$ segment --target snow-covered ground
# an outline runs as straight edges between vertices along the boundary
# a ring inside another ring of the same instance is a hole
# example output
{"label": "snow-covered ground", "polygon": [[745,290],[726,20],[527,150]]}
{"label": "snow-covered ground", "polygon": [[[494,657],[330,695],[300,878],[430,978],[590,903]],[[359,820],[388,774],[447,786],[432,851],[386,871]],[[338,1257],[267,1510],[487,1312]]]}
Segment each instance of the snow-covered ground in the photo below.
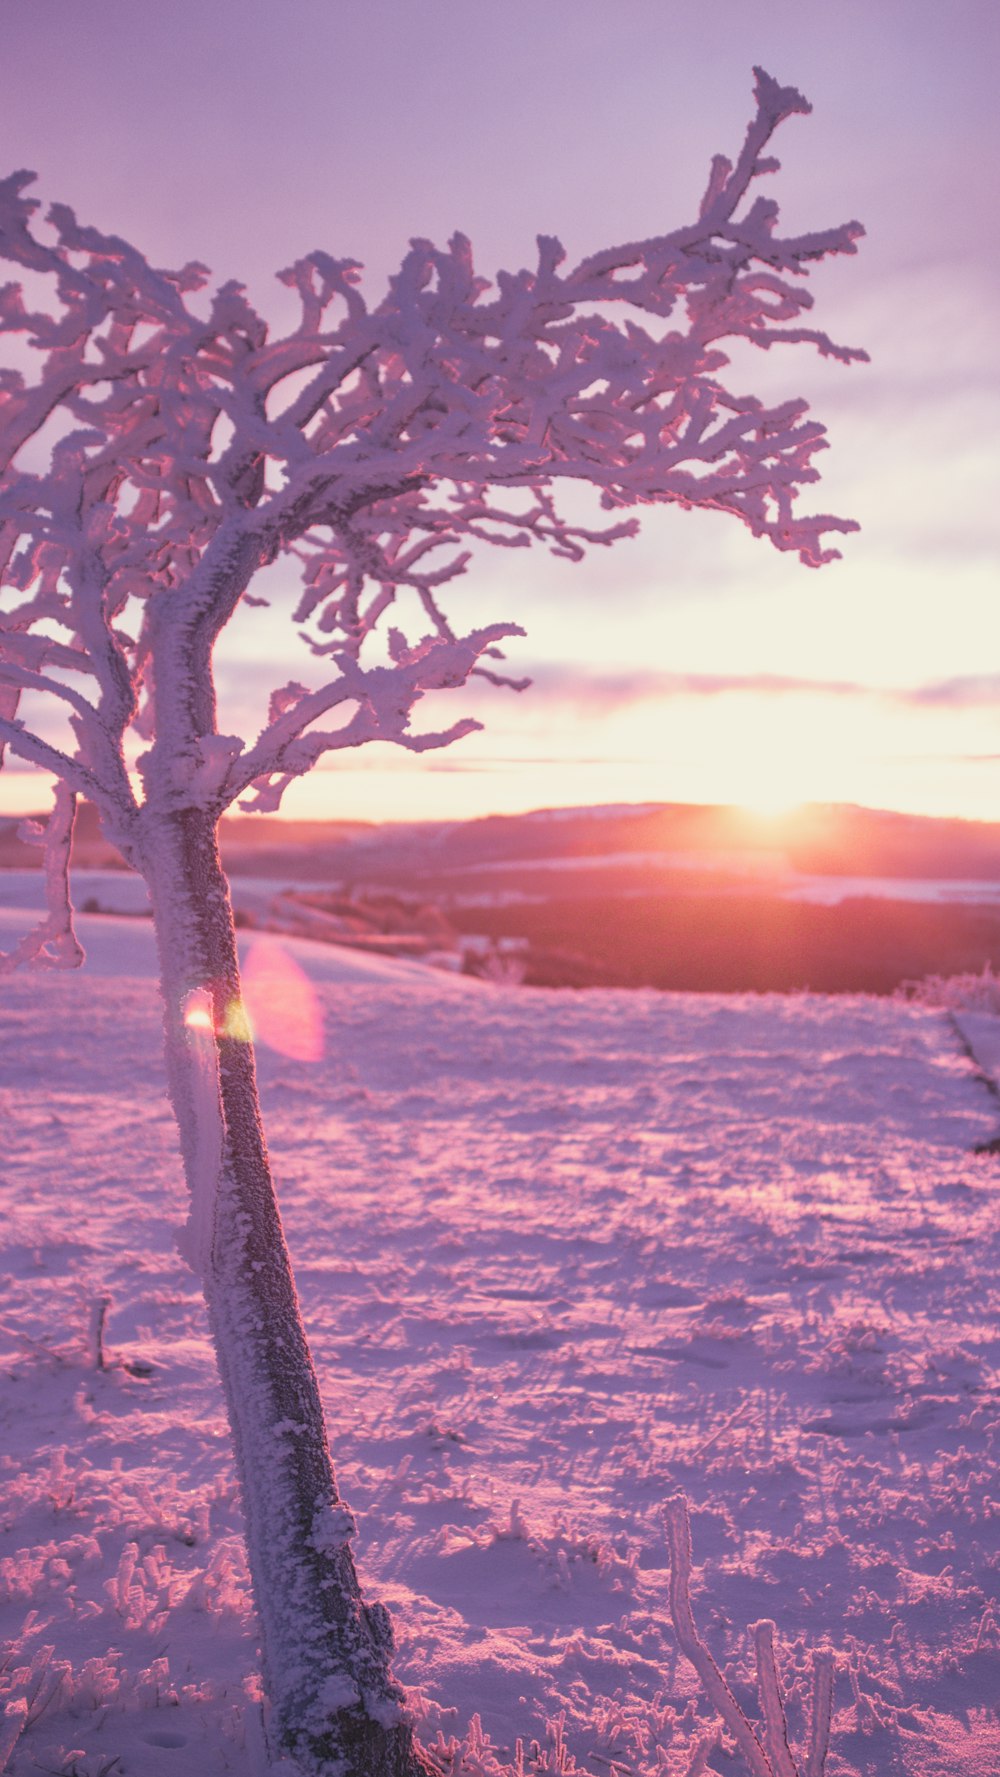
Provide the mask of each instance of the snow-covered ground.
{"label": "snow-covered ground", "polygon": [[[775,1618],[793,1743],[802,1747],[812,1650],[836,1651],[835,1714],[826,1777],[989,1777],[1000,1770],[997,1157],[970,1151],[1000,1130],[1000,1111],[944,1011],[874,999],[518,991],[299,942],[250,955],[258,999],[262,1092],[285,1217],[344,1493],[361,1520],[357,1554],[366,1590],[389,1604],[421,1736],[453,1770],[480,1777],[516,1762],[527,1772],[660,1777],[747,1769],[723,1744],[697,1762],[714,1720],[670,1627],[662,1502],[680,1489],[691,1501],[697,1622],[750,1716],[757,1715],[748,1624]],[[0,1770],[119,1777],[253,1777],[265,1769],[254,1637],[226,1429],[200,1295],[172,1240],[185,1209],[173,1126],[163,1090],[152,934],[145,921],[81,920],[90,963],[81,976],[18,976],[1,984],[2,1216],[0,1586]],[[27,916],[0,909],[0,949]],[[106,1296],[105,1369],[97,1368],[96,1325]],[[991,1020],[964,1024],[985,1056]]]}

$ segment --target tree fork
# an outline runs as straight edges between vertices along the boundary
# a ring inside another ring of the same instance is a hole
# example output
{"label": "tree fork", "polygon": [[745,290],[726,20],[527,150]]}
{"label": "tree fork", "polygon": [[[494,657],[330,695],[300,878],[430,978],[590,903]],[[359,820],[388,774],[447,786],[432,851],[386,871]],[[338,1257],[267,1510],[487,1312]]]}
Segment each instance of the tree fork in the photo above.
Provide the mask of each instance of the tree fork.
{"label": "tree fork", "polygon": [[314,1366],[308,1348],[270,1170],[259,1105],[253,1047],[242,1003],[232,907],[218,850],[215,814],[197,807],[146,817],[139,848],[152,899],[162,974],[169,1081],[193,1206],[184,1249],[201,1276],[232,1432],[245,1519],[249,1566],[260,1628],[265,1682],[274,1712],[274,1739],[312,1775],[336,1771],[346,1777],[425,1777],[426,1767],[403,1712],[404,1692],[391,1673],[392,1630],[387,1611],[362,1599],[350,1546],[355,1521],[339,1496]]}

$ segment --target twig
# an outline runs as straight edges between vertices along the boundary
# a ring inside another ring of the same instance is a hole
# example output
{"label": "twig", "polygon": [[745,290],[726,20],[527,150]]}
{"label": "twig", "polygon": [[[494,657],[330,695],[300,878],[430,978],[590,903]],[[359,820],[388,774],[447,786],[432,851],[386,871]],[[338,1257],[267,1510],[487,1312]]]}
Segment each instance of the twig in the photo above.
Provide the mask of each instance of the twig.
{"label": "twig", "polygon": [[0,1724],[0,1773],[7,1771],[10,1759],[27,1722],[28,1706],[27,1701],[21,1696],[6,1701]]}
{"label": "twig", "polygon": [[769,1619],[763,1619],[753,1626],[758,1689],[764,1720],[765,1743],[767,1755],[776,1777],[799,1777],[788,1743],[787,1725],[780,1688],[774,1649],[774,1622]]}
{"label": "twig", "polygon": [[[754,1777],[823,1777],[830,1737],[834,1671],[834,1655],[826,1650],[814,1655],[809,1749],[805,1766],[800,1768],[790,1748],[774,1647],[775,1623],[766,1618],[753,1625],[758,1690],[764,1727],[763,1744],[742,1710],[732,1690],[697,1631],[690,1603],[691,1549],[690,1521],[686,1495],[678,1494],[667,1499],[664,1506],[670,1555],[670,1609],[678,1645],[695,1669],[707,1695],[741,1750]],[[696,1750],[686,1777],[699,1777],[714,1741],[703,1741]],[[860,1709],[862,1700],[853,1671],[852,1680]]]}
{"label": "twig", "polygon": [[718,1743],[718,1732],[713,1733],[702,1736],[695,1747],[684,1777],[703,1777],[706,1770],[708,1757]]}
{"label": "twig", "polygon": [[834,1671],[834,1658],[831,1652],[823,1651],[813,1655],[813,1684],[809,1751],[806,1768],[806,1777],[823,1777],[830,1735]]}
{"label": "twig", "polygon": [[12,1688],[3,1696],[3,1712],[0,1718],[0,1774],[6,1771],[22,1733],[40,1719],[58,1697],[71,1669],[66,1661],[52,1662],[53,1647],[48,1645],[36,1649],[28,1666],[17,1669],[12,1675]]}
{"label": "twig", "polygon": [[690,1603],[691,1544],[688,1504],[685,1494],[676,1494],[665,1501],[666,1526],[670,1552],[670,1579],[669,1600],[674,1629],[682,1651],[694,1667],[710,1700],[735,1738],[755,1777],[776,1777],[775,1771],[754,1731],[707,1647],[698,1635]]}
{"label": "twig", "polygon": [[107,1314],[113,1299],[107,1294],[101,1294],[91,1303],[88,1336],[88,1355],[95,1368],[99,1371],[104,1371],[107,1367],[104,1345],[104,1332]]}
{"label": "twig", "polygon": [[718,1438],[734,1424],[745,1412],[750,1403],[749,1397],[745,1397],[725,1420],[718,1424],[708,1437],[692,1452],[691,1461],[698,1461]]}

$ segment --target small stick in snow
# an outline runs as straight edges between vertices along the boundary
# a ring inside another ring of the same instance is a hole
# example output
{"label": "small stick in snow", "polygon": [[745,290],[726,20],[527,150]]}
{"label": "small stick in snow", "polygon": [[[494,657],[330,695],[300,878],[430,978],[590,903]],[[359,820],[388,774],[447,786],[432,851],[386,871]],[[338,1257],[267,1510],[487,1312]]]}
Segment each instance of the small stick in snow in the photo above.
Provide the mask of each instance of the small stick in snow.
{"label": "small stick in snow", "polygon": [[691,1461],[698,1461],[725,1431],[731,1428],[745,1413],[750,1403],[749,1395],[742,1401],[728,1417],[723,1420],[695,1450],[692,1454]]}
{"label": "small stick in snow", "polygon": [[91,1303],[88,1336],[88,1355],[93,1367],[100,1371],[106,1370],[107,1364],[104,1346],[104,1332],[107,1314],[110,1307],[112,1298],[107,1294],[101,1294]]}

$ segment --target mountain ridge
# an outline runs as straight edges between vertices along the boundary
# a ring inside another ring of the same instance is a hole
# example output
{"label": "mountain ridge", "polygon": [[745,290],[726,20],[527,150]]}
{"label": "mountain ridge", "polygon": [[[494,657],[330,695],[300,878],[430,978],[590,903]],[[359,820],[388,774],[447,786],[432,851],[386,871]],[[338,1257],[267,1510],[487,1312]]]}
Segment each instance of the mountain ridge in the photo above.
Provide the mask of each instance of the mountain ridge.
{"label": "mountain ridge", "polygon": [[[636,803],[538,809],[516,814],[489,814],[468,820],[395,823],[287,820],[271,816],[223,817],[220,842],[227,867],[235,874],[270,875],[291,872],[320,880],[327,876],[395,881],[401,875],[435,876],[491,863],[594,858],[644,853],[704,860],[706,867],[726,869],[764,861],[800,874],[1000,881],[1000,823],[868,809],[855,804],[807,804],[789,814],[764,816],[736,806],[677,803]],[[84,802],[79,810],[73,858],[79,868],[124,868],[117,850],[104,838],[96,809]],[[40,850],[20,837],[21,818],[0,816],[0,868],[40,867]]]}

